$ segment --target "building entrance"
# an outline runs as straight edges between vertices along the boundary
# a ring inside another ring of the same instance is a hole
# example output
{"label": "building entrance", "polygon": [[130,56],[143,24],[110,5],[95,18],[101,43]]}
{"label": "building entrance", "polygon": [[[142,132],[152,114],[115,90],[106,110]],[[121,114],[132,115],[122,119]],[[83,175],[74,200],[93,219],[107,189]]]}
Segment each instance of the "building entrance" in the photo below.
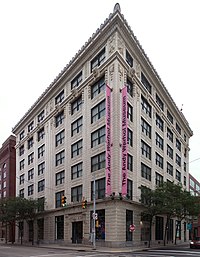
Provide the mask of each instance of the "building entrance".
{"label": "building entrance", "polygon": [[81,221],[77,222],[73,222],[72,225],[72,243],[76,243],[77,245],[77,243],[81,244],[82,243],[83,233],[83,222]]}

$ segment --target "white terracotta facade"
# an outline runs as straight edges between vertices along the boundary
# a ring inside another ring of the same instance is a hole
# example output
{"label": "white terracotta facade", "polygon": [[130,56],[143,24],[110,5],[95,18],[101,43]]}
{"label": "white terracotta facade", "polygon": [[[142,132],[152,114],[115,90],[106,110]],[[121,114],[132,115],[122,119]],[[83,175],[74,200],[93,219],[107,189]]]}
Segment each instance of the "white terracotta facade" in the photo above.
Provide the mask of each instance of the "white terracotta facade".
{"label": "white terracotta facade", "polygon": [[[93,211],[92,190],[92,183],[95,175],[95,180],[106,179],[105,160],[104,155],[106,151],[105,130],[97,132],[97,138],[92,147],[92,133],[106,125],[106,113],[104,103],[106,98],[105,89],[106,83],[111,89],[111,192],[115,193],[114,199],[104,193],[104,197],[98,197],[98,191],[106,189],[106,184],[103,189],[99,183],[96,195],[96,209],[101,217],[97,225],[96,232],[99,236],[97,244],[110,246],[143,245],[147,240],[144,235],[146,233],[140,215],[142,208],[140,197],[141,193],[139,187],[143,185],[153,189],[160,180],[181,182],[185,188],[189,188],[188,182],[189,172],[188,166],[189,154],[189,139],[193,134],[183,114],[177,107],[124,18],[117,4],[113,12],[63,70],[12,130],[17,138],[16,150],[17,156],[16,190],[17,194],[25,197],[39,198],[44,197],[46,214],[44,218],[40,237],[35,228],[34,237],[35,242],[38,238],[43,242],[78,243],[91,244],[89,240],[91,231],[91,215]],[[123,195],[121,201],[119,195],[122,191],[122,128],[122,90],[127,84],[132,85],[132,93],[128,90],[127,97],[127,103],[129,107],[129,114],[127,120],[129,142],[126,147],[130,160],[130,167],[127,168],[128,198]],[[152,243],[162,242],[162,236],[156,230],[156,220],[153,226]],[[105,80],[103,90],[99,89],[94,95],[94,85],[101,79]],[[59,206],[59,199],[63,191],[66,197],[67,207]],[[182,224],[180,241],[188,240],[188,233]],[[30,238],[28,225],[24,223],[24,241],[28,241]],[[72,167],[78,164],[81,170],[72,177]],[[131,235],[128,228],[131,222],[137,227]],[[84,197],[88,203],[86,209],[82,209],[81,202]],[[150,175],[140,171],[142,166],[150,170]],[[93,156],[99,156],[97,163],[92,167]],[[151,87],[150,91],[144,84],[144,77]],[[80,129],[75,130],[75,122],[79,120]],[[94,109],[98,104],[97,112],[93,121]],[[20,184],[20,178],[24,174],[25,182]],[[57,125],[59,114],[62,120],[61,124]],[[172,168],[173,174],[166,170],[168,166]],[[73,85],[74,78],[78,86],[72,89]],[[24,153],[20,155],[20,149],[24,148]],[[27,164],[33,154],[33,161]],[[168,139],[173,134],[173,142]],[[169,156],[172,149],[173,159]],[[44,131],[43,139],[41,135],[43,127]],[[147,136],[149,127],[151,135]],[[19,240],[17,232],[15,240]],[[101,143],[100,136],[104,137]],[[43,164],[44,170],[40,170]],[[175,220],[173,226],[175,232]],[[37,222],[33,225],[37,228]],[[96,57],[96,68],[94,63]],[[73,127],[75,131],[72,136]],[[30,143],[33,137],[33,144]],[[77,197],[77,201],[73,200]]]}

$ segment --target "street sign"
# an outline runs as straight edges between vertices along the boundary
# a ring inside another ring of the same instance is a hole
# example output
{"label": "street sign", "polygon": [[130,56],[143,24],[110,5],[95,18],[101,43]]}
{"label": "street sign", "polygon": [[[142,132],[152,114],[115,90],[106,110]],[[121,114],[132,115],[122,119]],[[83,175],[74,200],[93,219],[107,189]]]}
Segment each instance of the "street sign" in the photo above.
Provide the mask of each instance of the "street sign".
{"label": "street sign", "polygon": [[135,225],[133,224],[132,223],[129,227],[129,231],[132,232],[136,231],[135,230]]}
{"label": "street sign", "polygon": [[94,220],[97,220],[98,218],[98,214],[97,213],[93,213],[92,216]]}

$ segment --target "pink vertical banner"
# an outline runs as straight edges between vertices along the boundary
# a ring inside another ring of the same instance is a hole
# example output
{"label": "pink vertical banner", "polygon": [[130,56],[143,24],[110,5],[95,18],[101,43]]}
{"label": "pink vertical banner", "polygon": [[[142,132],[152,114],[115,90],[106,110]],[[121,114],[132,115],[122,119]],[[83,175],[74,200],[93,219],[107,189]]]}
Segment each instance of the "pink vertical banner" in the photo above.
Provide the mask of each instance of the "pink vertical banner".
{"label": "pink vertical banner", "polygon": [[127,87],[125,86],[122,90],[122,154],[121,152],[122,156],[122,195],[126,195],[127,193]]}
{"label": "pink vertical banner", "polygon": [[106,86],[106,195],[110,195],[111,193],[111,89],[107,84]]}

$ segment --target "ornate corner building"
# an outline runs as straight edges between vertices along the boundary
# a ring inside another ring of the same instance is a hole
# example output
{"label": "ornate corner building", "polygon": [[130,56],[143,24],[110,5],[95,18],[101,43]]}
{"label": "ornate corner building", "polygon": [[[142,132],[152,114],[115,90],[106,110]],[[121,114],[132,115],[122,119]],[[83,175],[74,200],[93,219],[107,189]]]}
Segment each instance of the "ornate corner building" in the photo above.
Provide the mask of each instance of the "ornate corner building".
{"label": "ornate corner building", "polygon": [[[148,226],[141,218],[142,205],[140,186],[154,187],[165,180],[180,182],[188,189],[189,174],[188,170],[189,148],[189,139],[193,134],[183,113],[179,110],[141,46],[121,13],[120,6],[116,4],[113,12],[85,44],[16,125],[12,130],[17,138],[16,148],[17,160],[17,195],[28,198],[45,198],[45,216],[40,216],[35,224],[24,224],[24,240],[31,240],[35,228],[34,238],[46,242],[79,243],[90,244],[91,234],[95,233],[98,244],[108,246],[142,245],[148,240]],[[163,240],[164,221],[166,217],[158,216],[155,220],[152,231],[152,241],[157,243]],[[188,236],[185,225],[180,223],[180,240],[185,240]],[[171,220],[168,239],[173,240],[176,220]],[[134,225],[134,231],[130,231],[130,225]],[[86,203],[83,209],[83,199]]]}

